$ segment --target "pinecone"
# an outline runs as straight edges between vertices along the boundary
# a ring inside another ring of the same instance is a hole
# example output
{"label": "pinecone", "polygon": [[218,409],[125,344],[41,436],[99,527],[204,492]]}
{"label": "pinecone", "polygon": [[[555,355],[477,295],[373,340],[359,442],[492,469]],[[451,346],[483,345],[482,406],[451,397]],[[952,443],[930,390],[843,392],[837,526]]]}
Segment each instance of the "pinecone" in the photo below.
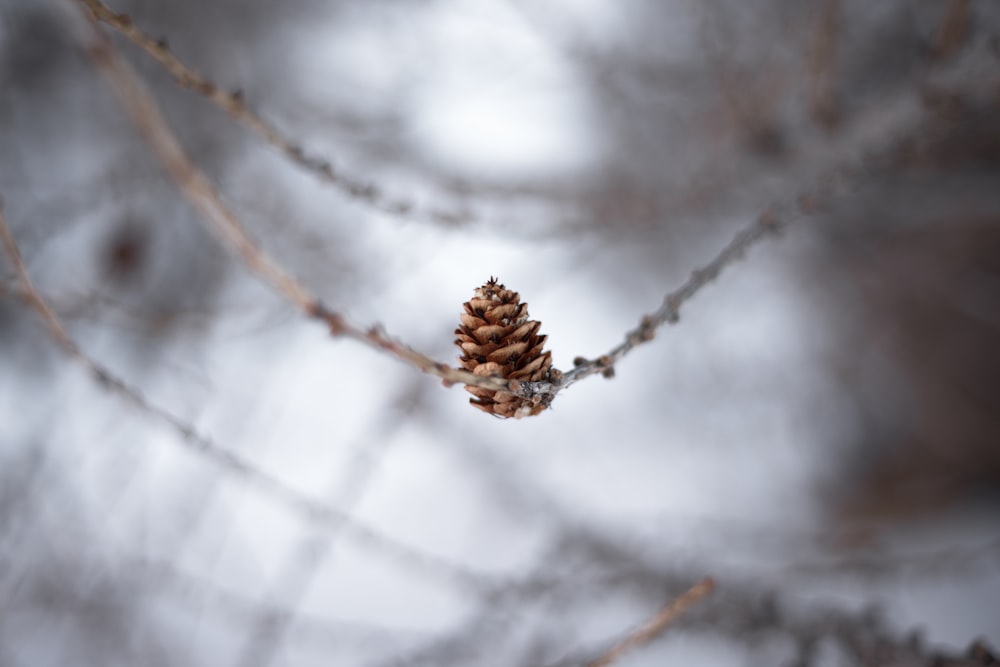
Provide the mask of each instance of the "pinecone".
{"label": "pinecone", "polygon": [[[550,381],[554,377],[550,352],[542,350],[547,336],[537,334],[542,323],[528,319],[527,304],[520,302],[518,293],[508,290],[493,277],[489,281],[474,291],[473,298],[464,304],[464,312],[461,316],[462,326],[455,330],[457,337],[455,342],[464,353],[458,358],[463,368],[480,376],[496,376],[510,380],[531,381]],[[465,386],[475,397],[469,401],[474,406],[488,413],[501,417],[520,417],[538,414],[547,408],[549,403],[540,396],[530,400],[507,392],[491,390],[473,386]]]}

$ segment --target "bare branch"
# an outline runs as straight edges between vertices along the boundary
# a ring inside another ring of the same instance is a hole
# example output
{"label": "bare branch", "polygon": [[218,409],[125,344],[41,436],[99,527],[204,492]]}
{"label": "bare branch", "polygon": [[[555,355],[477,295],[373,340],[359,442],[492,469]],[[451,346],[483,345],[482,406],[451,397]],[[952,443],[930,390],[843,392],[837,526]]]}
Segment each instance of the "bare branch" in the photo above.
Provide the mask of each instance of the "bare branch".
{"label": "bare branch", "polygon": [[655,615],[645,624],[621,640],[603,655],[589,663],[587,667],[607,667],[636,647],[646,644],[660,635],[690,608],[707,596],[715,589],[715,581],[711,578],[706,578],[681,595]]}
{"label": "bare branch", "polygon": [[18,295],[40,315],[50,335],[61,349],[84,367],[94,380],[140,411],[169,426],[180,438],[180,442],[230,474],[234,478],[277,502],[309,522],[330,529],[340,529],[354,538],[405,564],[467,588],[488,589],[489,575],[482,575],[397,541],[358,521],[348,514],[310,498],[230,451],[221,447],[175,414],[149,401],[143,394],[86,354],[69,334],[62,322],[33,284],[16,243],[10,233],[3,212],[0,207],[0,238],[16,274]]}
{"label": "bare branch", "polygon": [[612,378],[615,364],[634,348],[653,339],[658,327],[678,322],[680,307],[758,242],[777,233],[792,220],[816,213],[816,202],[841,193],[893,152],[906,135],[891,137],[880,150],[849,157],[842,166],[832,171],[813,191],[804,190],[784,202],[771,205],[736,235],[710,262],[692,272],[688,280],[666,296],[659,309],[641,318],[638,327],[626,333],[624,341],[607,353],[592,359],[576,357],[573,369],[556,375],[551,382],[508,381],[499,377],[482,377],[434,360],[386,335],[378,326],[365,329],[348,322],[344,316],[327,308],[308,289],[264,254],[207,179],[189,159],[159,111],[158,106],[107,38],[97,27],[96,21],[106,21],[159,59],[181,81],[230,106],[225,107],[239,117],[248,114],[240,99],[220,92],[215,86],[184,66],[163,47],[137,30],[127,16],[116,15],[97,0],[77,0],[91,19],[92,35],[89,49],[96,64],[104,72],[132,120],[187,197],[226,244],[233,247],[245,264],[274,286],[308,316],[323,320],[334,336],[350,337],[372,348],[382,350],[424,372],[442,378],[446,384],[460,383],[512,394],[549,406],[557,393],[584,378],[598,373]]}
{"label": "bare branch", "polygon": [[688,279],[679,287],[666,295],[659,309],[642,317],[638,326],[625,334],[625,340],[607,353],[592,359],[576,357],[573,369],[566,371],[559,386],[553,387],[538,383],[520,388],[519,396],[528,391],[543,393],[561,390],[586,377],[599,373],[609,378],[614,376],[614,365],[636,347],[653,339],[657,329],[666,324],[677,324],[681,307],[760,241],[779,235],[790,224],[818,213],[834,201],[863,184],[866,177],[898,161],[901,155],[921,142],[926,142],[933,133],[925,128],[918,133],[920,114],[916,120],[910,119],[879,145],[859,155],[848,156],[841,163],[819,177],[811,188],[807,187],[767,207],[747,226],[739,230],[713,259],[692,271]]}
{"label": "bare branch", "polygon": [[[348,322],[344,316],[329,309],[300,282],[266,255],[252,238],[236,215],[226,206],[216,189],[190,159],[164,118],[156,102],[106,36],[97,26],[91,12],[88,16],[90,29],[87,49],[95,64],[106,76],[128,116],[165,167],[182,192],[198,211],[206,224],[225,244],[233,249],[247,266],[275,288],[305,314],[325,322],[332,335],[354,339],[374,349],[383,351],[427,373],[441,378],[448,384],[463,383],[496,390],[508,390],[507,382],[500,379],[477,376],[467,371],[450,367],[410,348],[386,334],[377,326],[366,329]],[[94,0],[77,0],[83,9],[93,12]]]}
{"label": "bare branch", "polygon": [[565,373],[561,389],[566,387],[586,377],[599,373],[612,378],[614,365],[634,348],[654,338],[656,329],[665,324],[678,323],[681,306],[709,283],[719,276],[724,269],[745,254],[748,249],[756,243],[779,232],[783,226],[771,209],[763,213],[751,224],[738,232],[728,244],[708,263],[692,272],[687,281],[678,288],[667,295],[659,309],[642,317],[639,326],[626,334],[625,340],[606,354],[590,360],[580,357],[574,360],[575,368]]}
{"label": "bare branch", "polygon": [[[271,663],[293,625],[298,623],[298,610],[310,587],[314,584],[323,564],[333,550],[339,536],[338,531],[330,530],[322,533],[305,537],[288,558],[288,563],[277,579],[278,583],[272,594],[273,603],[250,619],[248,636],[235,664],[241,667],[265,667]],[[338,505],[348,511],[353,511],[364,497],[380,466],[384,454],[395,440],[394,435],[403,427],[416,404],[411,388],[406,388],[393,403],[395,413],[380,420],[375,432],[367,437],[365,445],[358,448],[360,453],[345,469],[343,476],[343,487],[336,495],[339,500]]]}
{"label": "bare branch", "polygon": [[226,91],[178,58],[170,49],[166,40],[153,38],[136,25],[130,15],[116,13],[99,0],[80,0],[88,9],[92,17],[114,29],[160,64],[179,85],[201,95],[283,154],[289,160],[326,183],[380,211],[396,216],[429,222],[451,224],[459,220],[470,220],[468,211],[418,208],[412,200],[383,192],[375,183],[336,169],[330,160],[306,151],[301,144],[284,133],[274,124],[248,108],[241,90]]}

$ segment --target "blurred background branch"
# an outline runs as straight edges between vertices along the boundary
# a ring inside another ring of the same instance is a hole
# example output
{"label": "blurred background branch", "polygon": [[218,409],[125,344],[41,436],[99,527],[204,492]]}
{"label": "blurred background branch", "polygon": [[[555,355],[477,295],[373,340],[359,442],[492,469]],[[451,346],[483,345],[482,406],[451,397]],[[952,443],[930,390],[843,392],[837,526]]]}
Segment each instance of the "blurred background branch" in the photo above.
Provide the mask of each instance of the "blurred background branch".
{"label": "blurred background branch", "polygon": [[[0,665],[586,665],[621,640],[621,632],[710,573],[719,587],[656,640],[616,664],[983,665],[996,661],[1000,588],[998,536],[1000,313],[1000,142],[1000,8],[987,0],[864,3],[849,1],[526,3],[123,0],[112,8],[85,0],[111,30],[101,39],[155,101],[132,112],[141,125],[161,119],[193,175],[239,224],[236,245],[254,238],[297,287],[277,292],[230,262],[97,75],[64,0],[6,0],[0,10],[0,188],[22,261],[0,263]],[[554,365],[576,375],[616,372],[615,383],[582,382],[536,419],[485,420],[455,392],[372,348],[416,351],[431,374],[445,374],[460,304],[491,274],[523,293],[550,340]],[[409,349],[376,329],[355,329],[368,347],[332,338],[304,318],[318,303],[401,334]],[[633,355],[589,353],[575,370],[570,354],[632,345],[653,327],[634,320],[678,286],[652,318],[684,321]],[[50,343],[53,323],[86,368],[84,374]],[[734,260],[778,226],[783,242],[756,245],[748,262]],[[726,277],[700,292],[724,265]]]}

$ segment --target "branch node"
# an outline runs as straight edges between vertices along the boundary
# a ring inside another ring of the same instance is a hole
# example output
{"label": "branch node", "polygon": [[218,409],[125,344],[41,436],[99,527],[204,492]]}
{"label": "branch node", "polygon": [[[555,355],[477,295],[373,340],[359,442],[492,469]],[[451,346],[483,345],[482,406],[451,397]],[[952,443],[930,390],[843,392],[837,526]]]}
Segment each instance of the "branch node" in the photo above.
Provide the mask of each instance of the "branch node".
{"label": "branch node", "polygon": [[670,294],[665,301],[666,312],[664,316],[664,322],[671,324],[675,324],[679,322],[680,316],[679,311],[683,300],[681,297],[675,294]]}
{"label": "branch node", "polygon": [[379,347],[390,350],[394,347],[392,341],[387,339],[385,331],[380,323],[375,323],[368,328],[365,332],[365,334],[370,341]]}
{"label": "branch node", "polygon": [[336,337],[344,334],[348,329],[347,325],[340,315],[327,309],[320,301],[316,300],[308,305],[307,310],[307,314],[322,321],[327,325],[331,335]]}
{"label": "branch node", "polygon": [[637,333],[641,342],[648,342],[654,339],[657,322],[655,318],[649,315],[646,315],[642,317],[639,329]]}

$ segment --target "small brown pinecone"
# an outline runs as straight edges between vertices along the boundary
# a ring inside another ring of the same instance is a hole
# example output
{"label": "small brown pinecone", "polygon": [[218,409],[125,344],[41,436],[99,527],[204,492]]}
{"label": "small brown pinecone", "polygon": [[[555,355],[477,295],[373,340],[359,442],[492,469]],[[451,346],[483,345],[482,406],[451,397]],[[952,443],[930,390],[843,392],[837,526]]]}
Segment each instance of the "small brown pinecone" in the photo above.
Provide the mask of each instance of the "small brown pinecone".
{"label": "small brown pinecone", "polygon": [[[525,382],[547,381],[551,379],[552,362],[550,352],[542,350],[547,336],[537,334],[542,323],[528,319],[527,304],[520,302],[518,293],[508,290],[492,277],[487,283],[475,290],[472,299],[464,304],[464,312],[461,316],[461,326],[455,331],[457,338],[455,342],[462,350],[459,360],[464,369],[485,377],[492,376]],[[465,386],[475,397],[469,401],[474,406],[488,413],[503,417],[520,417],[539,414],[547,407],[548,401],[533,401],[507,392],[491,390],[473,386]]]}

